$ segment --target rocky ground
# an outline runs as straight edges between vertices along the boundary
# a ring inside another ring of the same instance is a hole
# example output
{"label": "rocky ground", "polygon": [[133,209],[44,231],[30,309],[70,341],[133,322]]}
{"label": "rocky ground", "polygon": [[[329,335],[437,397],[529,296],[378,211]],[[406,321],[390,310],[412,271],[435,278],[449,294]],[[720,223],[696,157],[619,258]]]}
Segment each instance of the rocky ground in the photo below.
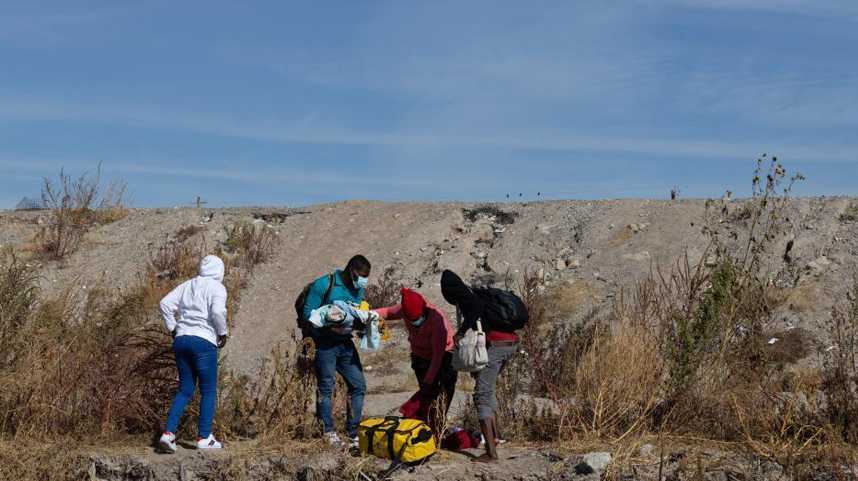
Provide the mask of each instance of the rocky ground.
{"label": "rocky ground", "polygon": [[[794,479],[781,465],[749,456],[737,456],[709,449],[677,449],[663,450],[652,444],[644,444],[620,460],[605,451],[595,451],[573,454],[568,449],[539,446],[518,446],[502,448],[500,461],[490,465],[470,461],[479,452],[469,451],[458,453],[441,451],[423,466],[394,468],[387,460],[356,457],[316,445],[300,445],[272,448],[240,443],[220,452],[202,452],[183,448],[175,455],[156,454],[150,449],[125,450],[119,453],[95,453],[83,460],[81,471],[89,481],[164,481],[168,480],[197,481],[223,479],[240,479],[248,481],[287,480],[315,481],[332,480],[453,481],[478,480],[487,481],[593,481],[607,478],[631,481],[644,480],[747,480],[772,481]],[[841,478],[822,469],[807,474],[809,479],[855,479],[855,473],[848,469],[841,472]]]}

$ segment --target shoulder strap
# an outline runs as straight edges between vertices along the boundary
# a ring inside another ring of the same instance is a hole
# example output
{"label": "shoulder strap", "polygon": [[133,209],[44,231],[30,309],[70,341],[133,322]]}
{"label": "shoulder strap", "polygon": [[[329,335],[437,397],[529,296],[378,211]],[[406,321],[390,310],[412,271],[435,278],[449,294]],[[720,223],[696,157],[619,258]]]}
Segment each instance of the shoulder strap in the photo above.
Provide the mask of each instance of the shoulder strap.
{"label": "shoulder strap", "polygon": [[322,300],[322,305],[330,304],[330,296],[335,282],[334,275],[335,275],[333,272],[329,274],[329,285]]}

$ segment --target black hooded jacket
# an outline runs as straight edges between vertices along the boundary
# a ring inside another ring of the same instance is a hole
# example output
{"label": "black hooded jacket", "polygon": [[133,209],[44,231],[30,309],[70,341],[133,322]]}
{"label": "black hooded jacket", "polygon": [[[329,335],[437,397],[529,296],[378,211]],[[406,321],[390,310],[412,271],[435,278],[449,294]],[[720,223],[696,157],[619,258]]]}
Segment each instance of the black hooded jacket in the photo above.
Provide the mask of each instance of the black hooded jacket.
{"label": "black hooded jacket", "polygon": [[471,290],[457,274],[449,270],[444,270],[441,277],[441,289],[444,299],[449,303],[458,307],[463,316],[463,321],[457,332],[457,335],[462,335],[469,329],[476,329],[476,321],[483,316],[484,305],[482,300]]}

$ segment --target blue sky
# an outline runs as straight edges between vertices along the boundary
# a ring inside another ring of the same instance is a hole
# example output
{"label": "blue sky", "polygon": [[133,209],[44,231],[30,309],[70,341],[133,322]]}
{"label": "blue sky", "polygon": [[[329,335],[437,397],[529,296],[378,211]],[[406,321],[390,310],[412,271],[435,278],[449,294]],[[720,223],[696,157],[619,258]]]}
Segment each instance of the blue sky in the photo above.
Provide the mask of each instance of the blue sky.
{"label": "blue sky", "polygon": [[796,190],[803,195],[858,194],[858,2],[851,0],[662,0],[522,2],[509,1],[123,2],[48,2],[4,0],[0,3],[0,207],[12,207],[23,195],[38,196],[40,179],[64,169],[77,174],[103,163],[106,176],[127,181],[136,206],[166,206],[187,203],[199,194],[213,205],[297,205],[353,198],[391,200],[504,200],[507,193],[556,198],[665,197],[675,184],[685,197],[719,196],[726,188],[747,196],[754,159],[761,152],[777,153],[791,170],[799,170],[809,178]]}

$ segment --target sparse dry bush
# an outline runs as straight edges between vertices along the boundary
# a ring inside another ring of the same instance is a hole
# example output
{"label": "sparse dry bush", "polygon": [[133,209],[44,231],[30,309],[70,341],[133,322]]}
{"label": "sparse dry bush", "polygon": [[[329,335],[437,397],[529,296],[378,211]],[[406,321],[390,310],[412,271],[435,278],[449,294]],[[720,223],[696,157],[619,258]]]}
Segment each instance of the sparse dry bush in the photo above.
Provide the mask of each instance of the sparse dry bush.
{"label": "sparse dry bush", "polygon": [[843,439],[851,443],[858,443],[858,297],[858,276],[853,281],[851,299],[845,313],[839,308],[832,309],[832,317],[827,326],[832,345],[823,348],[821,354],[823,363],[821,387],[826,396],[827,402],[825,411],[828,419]]}
{"label": "sparse dry bush", "polygon": [[194,243],[187,241],[175,241],[167,239],[149,252],[148,276],[159,280],[174,281],[178,279],[187,279],[197,275],[200,259],[205,255],[206,247],[204,240]]}
{"label": "sparse dry bush", "polygon": [[239,265],[251,274],[257,264],[268,261],[274,253],[279,241],[276,231],[266,225],[259,225],[243,222],[225,227],[227,238],[224,244],[224,249],[228,254],[238,255]]}
{"label": "sparse dry bush", "polygon": [[101,186],[101,165],[95,174],[84,174],[75,179],[61,170],[57,182],[44,177],[41,195],[43,208],[50,210],[50,219],[46,226],[39,232],[37,239],[41,254],[50,259],[59,260],[76,251],[79,247],[86,232],[95,226],[106,224],[122,219],[127,215],[126,198],[126,185],[122,182],[116,181],[108,185],[104,190]]}
{"label": "sparse dry bush", "polygon": [[395,277],[395,268],[388,266],[375,282],[367,286],[365,293],[364,298],[370,306],[374,308],[385,307],[400,303],[400,290],[401,284]]}
{"label": "sparse dry bush", "polygon": [[[252,380],[246,376],[237,377],[228,372],[222,379],[221,403],[217,413],[216,423],[227,435],[232,434],[245,437],[256,437],[260,436],[264,439],[307,439],[317,434],[318,427],[309,409],[315,399],[315,380],[296,369],[294,357],[282,346],[276,346],[266,362]],[[293,338],[293,342],[299,341]]]}

